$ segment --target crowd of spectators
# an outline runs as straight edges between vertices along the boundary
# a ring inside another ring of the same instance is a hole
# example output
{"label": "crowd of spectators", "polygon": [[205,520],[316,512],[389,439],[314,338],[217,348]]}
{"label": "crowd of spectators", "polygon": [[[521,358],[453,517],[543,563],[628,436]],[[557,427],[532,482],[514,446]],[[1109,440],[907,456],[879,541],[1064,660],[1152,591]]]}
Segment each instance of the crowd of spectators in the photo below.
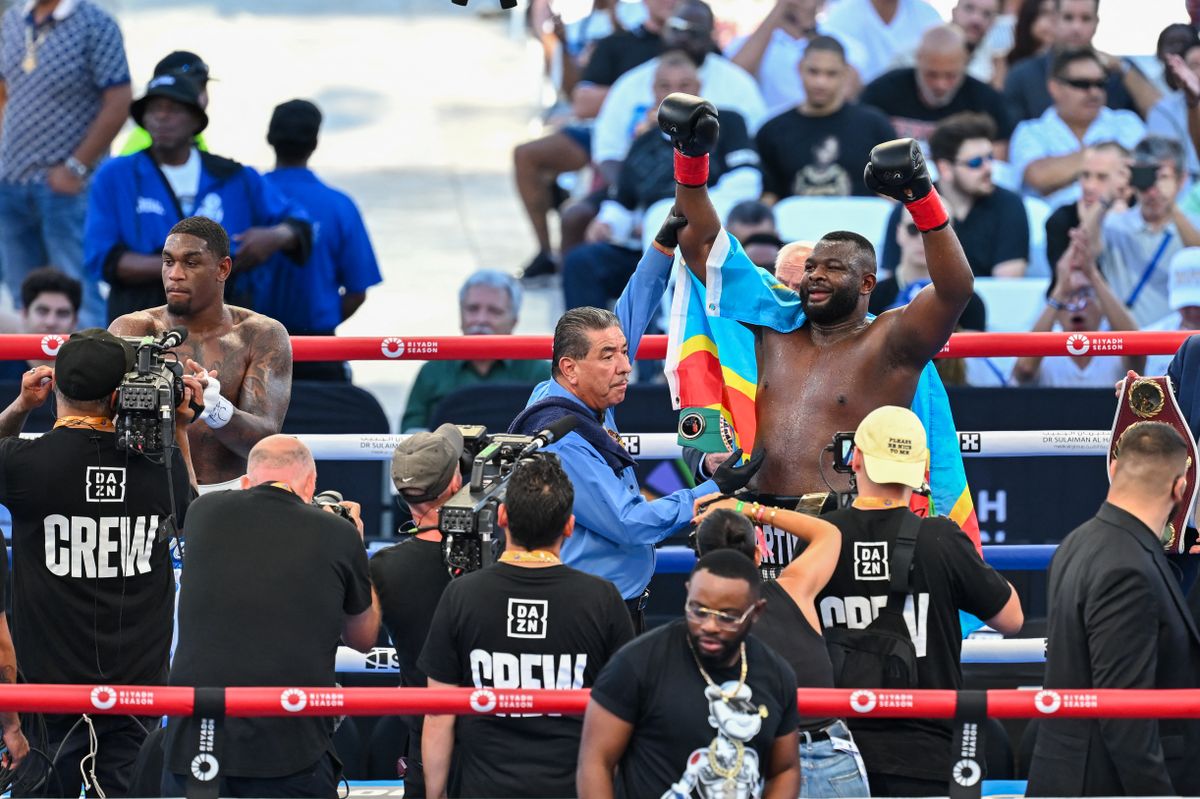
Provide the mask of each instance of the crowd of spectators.
{"label": "crowd of spectators", "polygon": [[[1200,93],[1200,37],[1184,16],[1161,31],[1155,52],[1118,57],[1092,47],[1102,10],[1100,0],[957,0],[945,20],[926,0],[778,0],[740,34],[720,36],[712,18],[723,11],[698,0],[646,1],[638,27],[616,31],[573,53],[565,43],[559,59],[577,64],[577,81],[559,80],[560,113],[547,116],[548,136],[516,147],[516,181],[537,235],[538,252],[521,277],[531,287],[560,271],[564,306],[611,305],[637,264],[651,205],[670,196],[668,144],[653,122],[658,100],[673,90],[703,96],[719,109],[722,132],[709,183],[716,206],[727,211],[747,200],[781,210],[791,198],[828,198],[829,218],[837,220],[839,198],[872,196],[860,177],[869,149],[884,140],[911,136],[922,144],[976,277],[985,279],[959,327],[984,330],[986,318],[998,329],[1076,330],[1081,319],[1125,330],[1123,316],[1098,307],[1103,285],[1129,310],[1134,328],[1172,329],[1183,322],[1167,290],[1174,257],[1197,244],[1195,223],[1200,220],[1196,149],[1188,118]],[[897,308],[922,286],[918,237],[906,236],[906,216],[897,204],[883,229],[870,236],[879,253],[881,289],[871,309]],[[989,386],[1031,384],[1029,364],[1006,360],[962,364],[946,373],[947,381]],[[784,215],[781,229],[743,245],[756,248],[765,269],[791,233]],[[637,3],[597,3],[593,13],[617,21]],[[570,163],[542,152],[569,139],[576,147]],[[991,293],[991,282],[1024,278],[1023,289]],[[562,226],[555,249],[547,219],[556,207]],[[622,65],[610,56],[613,49],[633,41]],[[1070,384],[1102,386],[1100,372]],[[1063,302],[1089,311],[1064,317]],[[1101,358],[1106,375],[1119,359]],[[1075,229],[1082,240],[1068,253]],[[1056,278],[1068,274],[1069,290]]]}

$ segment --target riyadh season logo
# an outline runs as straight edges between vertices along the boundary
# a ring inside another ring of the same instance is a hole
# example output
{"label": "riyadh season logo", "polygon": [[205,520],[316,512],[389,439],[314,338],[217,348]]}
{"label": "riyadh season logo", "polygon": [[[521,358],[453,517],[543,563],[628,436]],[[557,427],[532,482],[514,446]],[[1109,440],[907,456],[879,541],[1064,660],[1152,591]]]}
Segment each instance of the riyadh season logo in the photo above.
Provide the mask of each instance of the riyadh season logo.
{"label": "riyadh season logo", "polygon": [[484,689],[479,689],[472,692],[469,700],[470,706],[476,713],[488,713],[495,709],[497,702],[497,697],[492,691]]}
{"label": "riyadh season logo", "polygon": [[961,759],[954,764],[952,774],[955,781],[960,785],[966,787],[970,787],[978,783],[982,775],[982,771],[977,762],[972,759]]}
{"label": "riyadh season logo", "polygon": [[1067,338],[1066,345],[1067,352],[1071,355],[1076,356],[1081,356],[1087,353],[1090,348],[1090,339],[1085,335],[1076,333],[1071,335]]}
{"label": "riyadh season logo", "polygon": [[98,686],[93,688],[90,694],[90,701],[95,708],[101,710],[111,709],[117,703],[117,694],[115,690],[108,686]]}
{"label": "riyadh season logo", "polygon": [[381,351],[384,356],[390,359],[395,359],[403,356],[405,349],[404,343],[402,339],[393,337],[382,339],[381,346]]}
{"label": "riyadh season logo", "polygon": [[281,694],[280,701],[282,708],[286,711],[294,713],[303,710],[307,705],[307,695],[303,690],[292,688],[284,690]]}
{"label": "riyadh season logo", "polygon": [[868,713],[874,710],[877,705],[877,698],[874,692],[867,690],[859,690],[852,693],[849,700],[852,709],[859,713]]}
{"label": "riyadh season logo", "polygon": [[1049,690],[1040,690],[1034,696],[1035,709],[1044,714],[1054,714],[1061,708],[1098,708],[1098,697],[1093,694],[1076,694],[1064,696],[1055,691]]}
{"label": "riyadh season logo", "polygon": [[57,353],[65,341],[63,336],[55,334],[50,334],[43,337],[40,342],[41,349],[45,355],[52,358],[56,357]]}

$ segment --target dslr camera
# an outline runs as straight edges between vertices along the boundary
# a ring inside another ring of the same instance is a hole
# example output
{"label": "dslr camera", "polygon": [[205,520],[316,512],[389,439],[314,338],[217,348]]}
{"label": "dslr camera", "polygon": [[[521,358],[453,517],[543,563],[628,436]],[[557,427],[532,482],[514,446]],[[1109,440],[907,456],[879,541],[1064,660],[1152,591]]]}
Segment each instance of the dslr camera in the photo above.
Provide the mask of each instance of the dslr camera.
{"label": "dslr camera", "polygon": [[125,338],[135,349],[135,361],[133,369],[126,374],[118,388],[115,421],[118,448],[143,454],[161,453],[172,445],[175,428],[175,410],[184,396],[183,367],[175,353],[168,352],[187,338],[187,328],[178,327],[164,333],[159,337]]}

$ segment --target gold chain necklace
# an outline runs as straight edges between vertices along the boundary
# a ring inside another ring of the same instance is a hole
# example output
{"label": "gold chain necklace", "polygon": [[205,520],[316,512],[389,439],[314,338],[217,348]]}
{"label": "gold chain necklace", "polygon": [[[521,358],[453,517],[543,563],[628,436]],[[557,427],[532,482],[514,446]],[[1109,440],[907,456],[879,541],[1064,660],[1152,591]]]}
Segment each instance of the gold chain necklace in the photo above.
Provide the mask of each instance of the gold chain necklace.
{"label": "gold chain necklace", "polygon": [[53,23],[44,23],[38,28],[45,28],[35,35],[34,26],[26,25],[25,31],[26,49],[22,64],[22,71],[28,75],[36,69],[38,62],[37,55],[40,47],[50,33]]}
{"label": "gold chain necklace", "polygon": [[710,767],[715,774],[726,781],[726,793],[731,793],[736,785],[735,778],[740,772],[744,761],[745,747],[741,741],[734,739],[728,739],[734,744],[736,751],[736,757],[734,763],[728,768],[720,766],[716,753],[717,739],[714,739],[710,744],[707,751],[707,759]]}
{"label": "gold chain necklace", "polygon": [[722,700],[727,703],[736,696],[744,685],[748,671],[748,665],[746,653],[746,646],[744,640],[740,646],[740,654],[741,666],[739,680],[736,686],[728,693],[724,691],[714,682],[701,663],[690,636],[688,636],[687,641],[689,649],[702,677],[706,681],[707,685],[717,690]]}

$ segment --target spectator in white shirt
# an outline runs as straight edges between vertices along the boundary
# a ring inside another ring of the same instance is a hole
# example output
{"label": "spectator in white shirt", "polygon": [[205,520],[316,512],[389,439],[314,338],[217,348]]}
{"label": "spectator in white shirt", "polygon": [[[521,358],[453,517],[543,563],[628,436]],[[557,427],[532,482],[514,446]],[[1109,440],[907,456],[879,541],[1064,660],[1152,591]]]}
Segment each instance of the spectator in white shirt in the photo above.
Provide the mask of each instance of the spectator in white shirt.
{"label": "spectator in white shirt", "polygon": [[[799,63],[809,43],[816,34],[826,33],[816,19],[826,0],[776,0],[775,4],[751,34],[735,39],[725,50],[726,57],[755,77],[761,91],[770,117],[801,104],[805,98],[805,91],[799,75]],[[861,63],[864,57],[857,42],[843,39],[842,44],[847,50],[847,61],[853,66]],[[995,0],[966,0],[970,2],[995,2]],[[851,95],[858,93],[856,85],[851,88]]]}
{"label": "spectator in white shirt", "polygon": [[944,22],[935,8],[924,0],[840,0],[830,9],[821,31],[842,41],[855,41],[866,59],[855,65],[858,76],[863,86],[890,69],[910,64],[924,30]]}
{"label": "spectator in white shirt", "polygon": [[[1143,329],[1157,331],[1200,331],[1200,247],[1189,247],[1179,251],[1171,261],[1168,293],[1171,313]],[[1154,376],[1166,374],[1174,354],[1147,356],[1145,374]]]}
{"label": "spectator in white shirt", "polygon": [[1047,292],[1047,304],[1033,326],[1032,332],[1047,332],[1057,329],[1081,335],[1068,339],[1068,351],[1080,351],[1079,355],[1019,358],[1013,370],[1013,379],[1018,385],[1028,386],[1069,388],[1107,387],[1122,379],[1129,369],[1141,373],[1146,359],[1141,356],[1099,356],[1089,353],[1084,333],[1102,330],[1138,330],[1137,324],[1099,271],[1089,237],[1082,229],[1071,230],[1071,243],[1056,266],[1054,278]]}
{"label": "spectator in white shirt", "polygon": [[1054,104],[1038,118],[1020,122],[1011,139],[1009,154],[1012,167],[1021,177],[1025,193],[1045,199],[1054,208],[1079,198],[1078,178],[1082,168],[1083,147],[1112,139],[1130,149],[1143,138],[1145,131],[1142,121],[1131,111],[1111,109],[1105,106],[1107,74],[1096,53],[1089,49],[1062,52],[1056,56],[1048,85]]}

